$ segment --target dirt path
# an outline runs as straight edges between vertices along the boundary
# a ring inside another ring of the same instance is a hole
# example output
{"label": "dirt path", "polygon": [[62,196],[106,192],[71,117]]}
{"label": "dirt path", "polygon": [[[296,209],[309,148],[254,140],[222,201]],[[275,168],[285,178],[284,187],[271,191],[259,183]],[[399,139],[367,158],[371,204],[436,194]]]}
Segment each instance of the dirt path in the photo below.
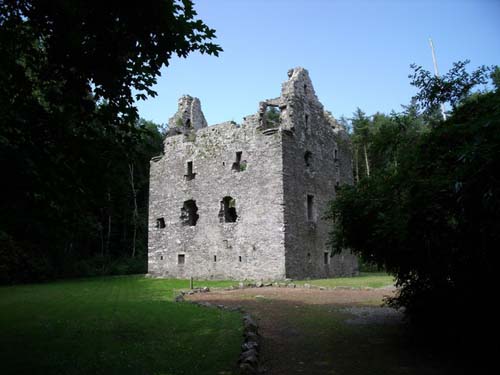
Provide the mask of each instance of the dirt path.
{"label": "dirt path", "polygon": [[190,300],[202,301],[229,306],[241,306],[258,321],[260,333],[262,337],[261,362],[266,374],[279,375],[308,374],[314,375],[333,374],[441,374],[446,372],[431,359],[415,353],[402,338],[402,315],[392,309],[381,306],[384,297],[394,294],[394,289],[341,289],[331,290],[280,288],[268,287],[226,291],[217,291],[189,296]]}

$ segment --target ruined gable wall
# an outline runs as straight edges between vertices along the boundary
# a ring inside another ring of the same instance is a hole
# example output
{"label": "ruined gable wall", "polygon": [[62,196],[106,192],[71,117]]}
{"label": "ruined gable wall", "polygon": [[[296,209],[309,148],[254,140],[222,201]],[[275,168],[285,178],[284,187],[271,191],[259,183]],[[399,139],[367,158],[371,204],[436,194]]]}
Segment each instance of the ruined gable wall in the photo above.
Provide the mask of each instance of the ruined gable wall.
{"label": "ruined gable wall", "polygon": [[[281,133],[263,135],[249,119],[247,124],[240,127],[230,123],[203,128],[191,134],[168,137],[165,142],[165,156],[160,160],[151,162],[148,272],[155,276],[187,278],[192,276],[196,278],[233,279],[280,279],[285,277],[284,244]],[[219,215],[221,199],[226,196],[236,199],[237,223],[220,223]],[[180,218],[183,202],[190,199],[196,200],[199,218],[195,226],[183,226]],[[239,172],[231,170],[237,151],[242,151],[242,161],[246,160],[246,169]],[[185,178],[187,161],[192,161],[195,178],[187,182]],[[157,218],[164,218],[166,228],[156,228]],[[185,265],[178,265],[178,254],[185,254]]]}
{"label": "ruined gable wall", "polygon": [[[286,126],[292,131],[283,133],[283,171],[285,204],[285,223],[286,271],[287,277],[295,278],[316,277],[328,277],[346,275],[351,275],[357,272],[357,258],[347,252],[331,257],[328,253],[327,264],[325,264],[325,252],[331,252],[328,245],[330,225],[323,217],[330,201],[335,198],[335,184],[352,183],[351,155],[347,136],[340,128],[334,128],[330,118],[324,112],[323,107],[316,96],[307,72],[303,69],[296,69],[291,73],[290,80],[284,83],[282,93],[287,103],[288,122]],[[311,218],[308,218],[308,195],[313,196]],[[306,151],[309,155],[306,161]]]}

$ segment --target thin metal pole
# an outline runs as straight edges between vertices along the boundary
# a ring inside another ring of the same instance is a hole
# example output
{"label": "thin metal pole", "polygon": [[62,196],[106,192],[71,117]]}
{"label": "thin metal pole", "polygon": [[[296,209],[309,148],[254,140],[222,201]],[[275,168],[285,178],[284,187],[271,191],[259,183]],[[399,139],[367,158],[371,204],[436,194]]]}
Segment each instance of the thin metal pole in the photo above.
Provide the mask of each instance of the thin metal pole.
{"label": "thin metal pole", "polygon": [[[433,42],[431,38],[429,38],[429,41],[432,53],[432,56],[434,67],[435,76],[439,78],[439,75],[437,61],[435,54],[435,52]],[[446,116],[444,103],[441,103],[441,112],[444,120],[446,121],[447,117]]]}

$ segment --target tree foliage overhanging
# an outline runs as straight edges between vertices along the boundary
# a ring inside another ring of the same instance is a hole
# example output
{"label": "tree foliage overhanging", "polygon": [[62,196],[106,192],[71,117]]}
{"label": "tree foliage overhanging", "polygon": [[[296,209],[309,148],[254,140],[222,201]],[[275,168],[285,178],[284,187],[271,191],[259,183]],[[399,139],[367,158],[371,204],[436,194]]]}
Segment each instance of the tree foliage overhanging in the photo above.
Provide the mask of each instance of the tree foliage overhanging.
{"label": "tree foliage overhanging", "polygon": [[172,55],[183,57],[194,51],[216,55],[222,50],[212,42],[216,33],[198,19],[191,1],[155,0],[144,2],[103,1],[62,1],[4,0],[0,4],[0,158],[3,180],[0,202],[0,282],[29,281],[55,277],[109,272],[109,259],[136,257],[138,266],[128,271],[144,272],[147,232],[146,226],[149,158],[162,152],[162,135],[156,125],[139,119],[134,102],[156,94],[152,88],[163,66],[167,66]]}
{"label": "tree foliage overhanging", "polygon": [[[491,314],[478,306],[492,295],[497,264],[495,255],[500,239],[500,92],[498,84],[498,67],[492,75],[496,91],[469,93],[474,83],[485,82],[486,69],[482,68],[469,75],[464,69],[466,64],[455,64],[453,74],[443,76],[454,80],[452,85],[446,80],[437,82],[429,73],[416,69],[413,83],[421,90],[417,99],[402,114],[378,115],[369,121],[370,135],[355,133],[354,146],[360,148],[367,145],[371,174],[364,173],[356,185],[343,187],[330,208],[329,216],[335,223],[331,241],[336,249],[349,248],[365,260],[384,268],[395,277],[401,292],[389,302],[396,307],[404,307],[407,318],[423,333],[432,333],[455,342],[452,347],[470,350],[473,344],[478,345],[477,339],[489,328]],[[452,112],[446,121],[438,120],[440,101],[434,97],[453,99]],[[353,122],[366,119],[358,112]],[[443,95],[443,87],[451,91]],[[432,93],[431,99],[425,93]]]}

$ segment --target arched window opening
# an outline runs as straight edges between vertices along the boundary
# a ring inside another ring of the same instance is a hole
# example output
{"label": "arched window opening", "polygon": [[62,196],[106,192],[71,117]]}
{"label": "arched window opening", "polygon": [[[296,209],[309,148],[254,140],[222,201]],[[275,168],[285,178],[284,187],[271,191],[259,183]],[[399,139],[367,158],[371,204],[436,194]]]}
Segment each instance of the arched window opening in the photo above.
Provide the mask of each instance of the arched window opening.
{"label": "arched window opening", "polygon": [[181,210],[181,220],[183,225],[190,226],[195,226],[199,217],[197,213],[198,209],[196,205],[196,201],[194,200],[188,200],[186,201],[185,201]]}

